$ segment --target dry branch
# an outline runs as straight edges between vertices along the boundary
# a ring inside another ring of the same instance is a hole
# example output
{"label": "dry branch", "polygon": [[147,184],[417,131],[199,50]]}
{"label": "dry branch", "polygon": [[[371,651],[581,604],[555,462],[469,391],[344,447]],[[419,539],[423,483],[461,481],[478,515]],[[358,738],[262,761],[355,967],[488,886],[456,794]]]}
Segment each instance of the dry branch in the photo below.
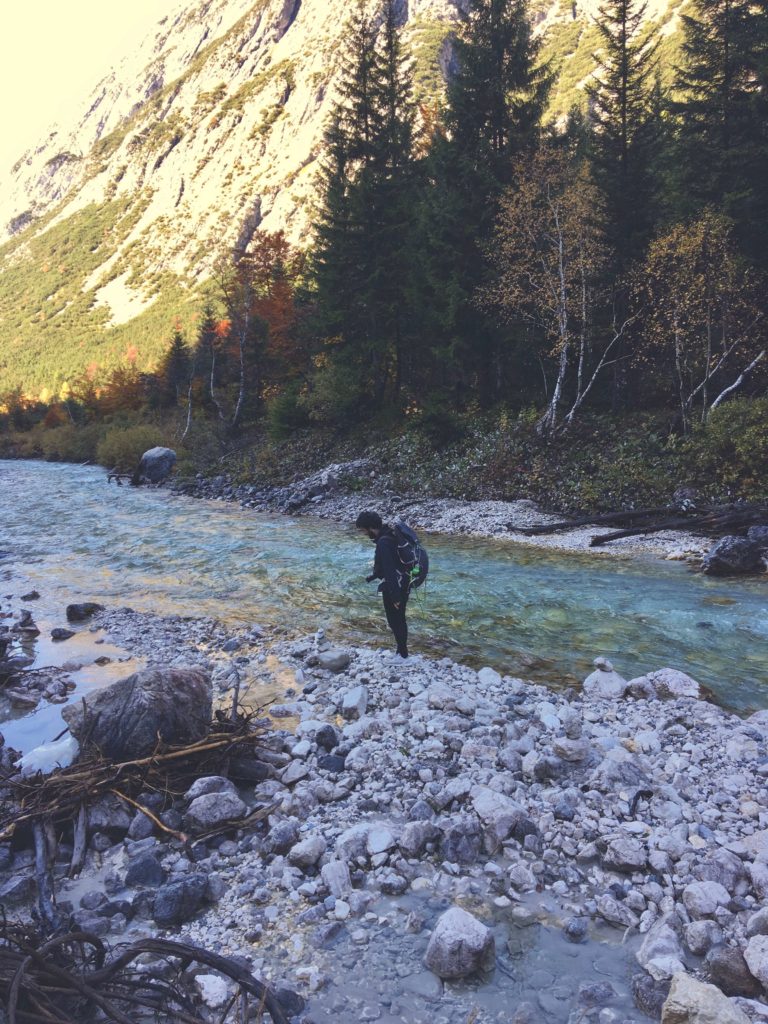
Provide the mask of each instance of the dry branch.
{"label": "dry branch", "polygon": [[[200,775],[222,774],[233,751],[250,747],[255,754],[263,729],[254,727],[251,716],[240,716],[236,722],[214,722],[215,731],[199,742],[181,747],[166,747],[160,743],[151,755],[125,762],[109,762],[98,753],[87,751],[74,765],[56,770],[46,776],[38,775],[27,777],[8,775],[0,781],[8,789],[14,799],[5,801],[0,809],[0,841],[9,840],[20,827],[32,827],[38,822],[79,822],[82,808],[107,795],[116,795],[132,804],[140,792],[149,790],[180,797]],[[156,823],[154,816],[143,806],[138,807]],[[187,836],[175,832],[175,838],[185,841]],[[73,873],[77,872],[78,866],[73,855]]]}

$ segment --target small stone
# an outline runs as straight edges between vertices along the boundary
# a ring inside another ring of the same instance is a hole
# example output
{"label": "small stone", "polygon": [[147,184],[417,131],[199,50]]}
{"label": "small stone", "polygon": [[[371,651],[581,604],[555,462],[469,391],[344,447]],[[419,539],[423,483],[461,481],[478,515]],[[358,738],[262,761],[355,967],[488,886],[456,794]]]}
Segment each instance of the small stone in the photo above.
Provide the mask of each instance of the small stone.
{"label": "small stone", "polygon": [[154,888],[162,884],[165,879],[165,872],[156,857],[150,853],[143,853],[131,861],[126,872],[125,881],[126,886],[131,887],[140,885]]}
{"label": "small stone", "polygon": [[51,636],[52,640],[59,642],[67,640],[75,635],[74,631],[61,627],[57,627],[51,630]]}

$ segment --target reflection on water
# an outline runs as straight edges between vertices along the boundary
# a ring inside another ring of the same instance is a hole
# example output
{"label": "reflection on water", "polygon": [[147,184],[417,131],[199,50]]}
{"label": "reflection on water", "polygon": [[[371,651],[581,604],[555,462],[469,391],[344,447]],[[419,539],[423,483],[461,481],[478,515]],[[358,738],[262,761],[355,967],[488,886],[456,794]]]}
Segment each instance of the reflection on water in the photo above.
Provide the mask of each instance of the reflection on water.
{"label": "reflection on water", "polygon": [[[314,520],[257,514],[234,505],[176,497],[164,491],[109,487],[100,469],[23,462],[0,462],[0,549],[13,552],[0,566],[7,576],[17,565],[52,609],[82,598],[162,613],[215,616],[228,623],[272,622],[307,631],[323,625],[331,635],[390,645],[374,585],[365,584],[373,548],[353,529]],[[768,613],[764,581],[720,581],[691,574],[683,565],[652,560],[624,561],[542,551],[498,542],[430,536],[432,574],[425,590],[414,597],[410,609],[414,650],[495,666],[502,670],[558,686],[583,678],[596,654],[608,655],[627,678],[666,664],[681,668],[712,687],[722,701],[737,708],[765,706],[768,680]]]}

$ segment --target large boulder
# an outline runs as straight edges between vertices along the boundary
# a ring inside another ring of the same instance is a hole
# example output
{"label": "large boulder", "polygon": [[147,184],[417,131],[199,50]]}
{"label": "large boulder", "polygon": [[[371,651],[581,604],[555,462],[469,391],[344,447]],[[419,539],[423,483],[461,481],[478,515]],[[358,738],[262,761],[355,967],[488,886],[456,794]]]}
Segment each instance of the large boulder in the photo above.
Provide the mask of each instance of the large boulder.
{"label": "large boulder", "polygon": [[748,538],[733,536],[725,536],[704,557],[702,565],[703,571],[707,574],[717,576],[725,576],[761,572],[765,567],[761,553],[761,544]]}
{"label": "large boulder", "polygon": [[663,1006],[661,1020],[662,1024],[749,1024],[749,1018],[717,988],[713,985],[703,983],[684,973],[678,973],[673,978],[670,992]]}
{"label": "large boulder", "polygon": [[163,742],[176,744],[193,743],[208,734],[212,713],[212,690],[210,677],[198,668],[150,668],[136,673],[105,688],[87,695],[83,701],[64,708],[62,714],[74,737],[82,743],[87,740],[99,748],[104,757],[117,762],[148,755],[155,749],[159,737]]}
{"label": "large boulder", "polygon": [[134,483],[141,483],[145,482],[155,484],[164,482],[170,475],[176,463],[176,452],[166,447],[157,446],[145,452],[142,457],[134,475]]}
{"label": "large boulder", "polygon": [[439,977],[445,979],[462,978],[492,967],[495,960],[495,940],[490,930],[472,915],[460,908],[453,907],[441,915],[432,933],[424,959],[425,965]]}

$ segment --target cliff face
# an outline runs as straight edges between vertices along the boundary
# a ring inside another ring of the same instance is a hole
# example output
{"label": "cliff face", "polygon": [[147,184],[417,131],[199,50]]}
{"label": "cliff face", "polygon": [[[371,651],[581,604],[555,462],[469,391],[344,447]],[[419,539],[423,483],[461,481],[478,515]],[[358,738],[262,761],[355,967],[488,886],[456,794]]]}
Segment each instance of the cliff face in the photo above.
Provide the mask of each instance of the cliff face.
{"label": "cliff face", "polygon": [[[349,6],[344,0],[198,0],[169,17],[95,89],[73,124],[56,129],[18,161],[8,181],[0,183],[0,234],[9,240],[0,250],[0,389],[16,384],[53,389],[88,366],[109,366],[130,350],[135,360],[151,365],[157,332],[189,303],[191,291],[207,276],[212,252],[229,244],[246,245],[256,228],[285,231],[295,243],[305,238],[316,191],[317,163],[324,127],[335,98],[335,78]],[[401,22],[413,56],[416,84],[424,97],[437,92],[450,57],[449,30],[469,0],[402,0]],[[560,0],[546,0],[534,16],[558,43],[557,59],[569,59],[568,47],[583,45],[592,6],[562,9]]]}

